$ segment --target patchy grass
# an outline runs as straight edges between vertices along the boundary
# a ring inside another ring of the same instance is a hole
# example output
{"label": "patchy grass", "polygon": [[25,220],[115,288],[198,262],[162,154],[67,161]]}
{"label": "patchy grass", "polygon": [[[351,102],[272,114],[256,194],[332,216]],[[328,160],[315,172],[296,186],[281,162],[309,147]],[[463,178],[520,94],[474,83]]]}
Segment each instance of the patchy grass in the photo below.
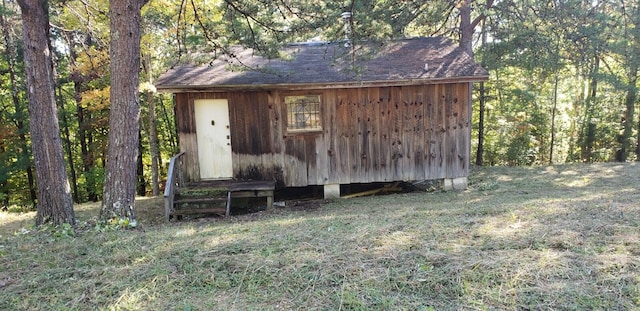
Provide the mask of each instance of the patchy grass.
{"label": "patchy grass", "polygon": [[[306,209],[288,208],[225,219],[207,219],[163,224],[162,198],[139,200],[137,207],[141,226],[135,230],[113,231],[87,227],[74,236],[30,228],[34,214],[0,213],[0,310],[48,309],[65,310],[109,309],[120,310],[424,310],[629,310],[640,309],[640,164],[631,163],[519,168],[474,168],[469,190],[462,192],[412,193],[321,202]],[[98,213],[97,203],[77,207],[78,218],[84,222]]]}

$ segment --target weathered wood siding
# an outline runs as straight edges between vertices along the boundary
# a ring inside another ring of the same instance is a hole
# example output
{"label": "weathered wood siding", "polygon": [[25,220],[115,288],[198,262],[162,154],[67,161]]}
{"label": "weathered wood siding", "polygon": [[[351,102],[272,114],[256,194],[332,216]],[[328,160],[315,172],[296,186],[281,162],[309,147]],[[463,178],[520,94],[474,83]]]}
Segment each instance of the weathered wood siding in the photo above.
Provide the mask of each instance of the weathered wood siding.
{"label": "weathered wood siding", "polygon": [[[430,85],[314,90],[290,92],[282,91],[220,92],[182,93],[176,95],[176,111],[181,150],[185,152],[185,162],[190,180],[199,180],[195,123],[193,115],[193,99],[227,99],[229,104],[234,176],[240,179],[276,180],[279,186],[296,186],[432,179],[463,177],[468,175],[470,143],[470,95],[468,82]],[[322,132],[292,134],[286,132],[286,111],[284,95],[321,94]]]}

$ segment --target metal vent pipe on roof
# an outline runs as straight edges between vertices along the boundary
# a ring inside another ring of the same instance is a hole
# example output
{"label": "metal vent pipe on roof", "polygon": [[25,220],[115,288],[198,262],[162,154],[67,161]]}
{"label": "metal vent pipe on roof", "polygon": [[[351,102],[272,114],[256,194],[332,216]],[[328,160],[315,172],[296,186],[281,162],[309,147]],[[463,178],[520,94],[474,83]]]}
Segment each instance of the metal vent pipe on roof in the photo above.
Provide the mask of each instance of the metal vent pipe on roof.
{"label": "metal vent pipe on roof", "polygon": [[344,38],[345,42],[344,46],[347,47],[351,46],[351,41],[352,29],[351,25],[352,13],[348,11],[346,11],[340,14],[344,24],[343,26],[344,34]]}

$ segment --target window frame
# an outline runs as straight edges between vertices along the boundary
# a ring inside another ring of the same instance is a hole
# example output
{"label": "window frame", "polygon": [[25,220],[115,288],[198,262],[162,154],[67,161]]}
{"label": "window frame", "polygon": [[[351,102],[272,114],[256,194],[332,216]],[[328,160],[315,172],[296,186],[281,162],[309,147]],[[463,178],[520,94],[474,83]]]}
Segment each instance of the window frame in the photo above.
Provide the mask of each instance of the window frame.
{"label": "window frame", "polygon": [[[322,110],[322,94],[314,93],[293,93],[291,94],[284,94],[282,98],[283,105],[285,113],[285,132],[288,134],[321,133],[324,130],[323,125]],[[305,127],[301,128],[291,127],[292,123],[295,125],[295,120],[290,120],[296,112],[290,108],[291,103],[288,102],[288,99],[295,97],[317,97],[317,109],[315,115],[317,119],[317,126],[311,127]]]}

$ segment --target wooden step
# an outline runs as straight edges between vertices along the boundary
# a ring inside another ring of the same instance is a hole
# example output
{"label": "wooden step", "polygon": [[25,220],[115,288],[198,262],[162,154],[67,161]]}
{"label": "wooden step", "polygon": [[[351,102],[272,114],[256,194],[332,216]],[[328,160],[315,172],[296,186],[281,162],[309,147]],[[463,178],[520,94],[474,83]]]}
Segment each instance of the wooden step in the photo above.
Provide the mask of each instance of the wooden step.
{"label": "wooden step", "polygon": [[217,196],[225,196],[228,191],[228,189],[213,188],[187,188],[189,189],[182,188],[177,194],[178,196],[182,196],[184,197],[188,196],[193,197],[197,197],[210,196],[208,197]]}
{"label": "wooden step", "polygon": [[245,182],[237,182],[232,184],[228,186],[229,191],[233,192],[242,191],[263,191],[261,190],[269,191],[273,191],[275,188],[275,182],[271,181],[249,181]]}
{"label": "wooden step", "polygon": [[230,185],[238,181],[228,180],[206,180],[204,181],[194,182],[190,182],[185,184],[184,187],[192,189],[210,188],[219,189],[228,189],[229,185]]}
{"label": "wooden step", "polygon": [[226,211],[226,207],[220,207],[216,208],[200,208],[180,209],[174,210],[172,214],[175,215],[186,215],[207,214],[214,214],[225,215]]}
{"label": "wooden step", "polygon": [[224,197],[210,197],[206,196],[196,197],[191,197],[187,196],[185,197],[178,197],[174,200],[174,204],[195,203],[217,203],[226,202],[228,198]]}
{"label": "wooden step", "polygon": [[275,182],[271,181],[244,181],[222,180],[216,180],[214,181],[204,181],[185,184],[179,189],[176,189],[173,196],[171,196],[166,206],[166,216],[168,220],[173,215],[213,214],[230,215],[231,203],[231,198],[266,198],[267,209],[271,209],[273,205],[273,199],[275,187]]}
{"label": "wooden step", "polygon": [[242,182],[234,183],[229,186],[229,190],[227,198],[226,212],[226,216],[230,216],[231,204],[231,198],[238,198],[265,197],[267,202],[267,210],[272,209],[273,205],[274,198],[275,182],[271,181],[253,181],[249,182]]}

